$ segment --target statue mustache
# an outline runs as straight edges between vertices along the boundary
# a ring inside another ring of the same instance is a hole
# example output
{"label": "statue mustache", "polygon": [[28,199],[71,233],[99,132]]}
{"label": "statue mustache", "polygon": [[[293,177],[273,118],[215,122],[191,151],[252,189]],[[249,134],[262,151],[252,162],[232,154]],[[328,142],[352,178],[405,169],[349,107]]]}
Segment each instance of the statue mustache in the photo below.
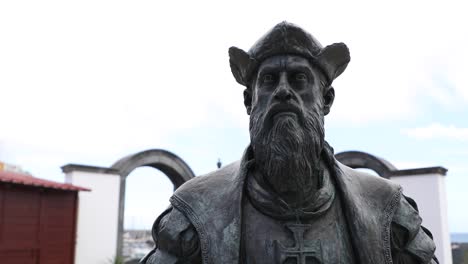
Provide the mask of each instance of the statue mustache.
{"label": "statue mustache", "polygon": [[302,124],[304,124],[304,119],[305,117],[303,112],[299,106],[297,104],[293,103],[276,103],[272,105],[271,105],[267,111],[264,120],[264,122],[269,124],[270,126],[273,122],[273,120],[274,116],[280,113],[295,113],[301,123]]}

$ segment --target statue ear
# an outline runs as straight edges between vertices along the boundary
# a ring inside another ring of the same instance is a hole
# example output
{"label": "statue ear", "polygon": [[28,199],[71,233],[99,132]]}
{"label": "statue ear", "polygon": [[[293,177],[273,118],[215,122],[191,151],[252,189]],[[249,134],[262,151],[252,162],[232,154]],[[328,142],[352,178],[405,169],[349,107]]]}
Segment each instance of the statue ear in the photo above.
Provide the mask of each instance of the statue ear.
{"label": "statue ear", "polygon": [[332,105],[334,101],[335,95],[334,88],[331,86],[325,91],[324,96],[324,105],[323,107],[324,115],[327,115],[330,111]]}
{"label": "statue ear", "polygon": [[246,89],[245,89],[243,93],[244,97],[244,104],[246,108],[247,112],[248,116],[249,115],[251,114],[252,104],[252,94],[250,89],[248,88]]}
{"label": "statue ear", "polygon": [[229,48],[230,63],[231,71],[235,78],[238,83],[244,86],[248,86],[248,80],[250,72],[254,65],[255,60],[250,57],[246,52],[236,47]]}

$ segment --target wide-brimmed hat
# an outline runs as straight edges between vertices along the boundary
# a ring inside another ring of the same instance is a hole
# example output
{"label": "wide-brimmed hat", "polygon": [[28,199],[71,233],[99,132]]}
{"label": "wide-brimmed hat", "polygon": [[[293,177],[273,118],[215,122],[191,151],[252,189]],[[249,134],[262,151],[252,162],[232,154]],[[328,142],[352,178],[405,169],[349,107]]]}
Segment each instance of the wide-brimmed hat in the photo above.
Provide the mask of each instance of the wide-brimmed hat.
{"label": "wide-brimmed hat", "polygon": [[231,71],[239,84],[249,87],[251,79],[261,63],[263,61],[269,57],[277,55],[298,55],[306,58],[320,69],[328,80],[329,84],[345,70],[350,60],[350,55],[347,46],[343,43],[335,43],[324,48],[313,36],[298,26],[285,21],[278,24],[257,41],[248,52],[246,52],[236,47],[229,48],[230,63]]}

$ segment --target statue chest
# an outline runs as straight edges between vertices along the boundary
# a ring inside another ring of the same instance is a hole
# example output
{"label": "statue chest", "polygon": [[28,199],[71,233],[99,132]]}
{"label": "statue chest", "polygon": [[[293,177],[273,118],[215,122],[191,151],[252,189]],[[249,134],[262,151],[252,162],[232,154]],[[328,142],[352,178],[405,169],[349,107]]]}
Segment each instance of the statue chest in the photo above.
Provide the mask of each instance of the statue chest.
{"label": "statue chest", "polygon": [[330,209],[322,215],[310,220],[302,221],[287,221],[277,220],[263,214],[257,210],[246,200],[243,208],[242,251],[243,264],[319,264],[334,263],[351,264],[355,263],[351,244],[344,217],[339,203],[339,199],[335,199],[334,203]]}

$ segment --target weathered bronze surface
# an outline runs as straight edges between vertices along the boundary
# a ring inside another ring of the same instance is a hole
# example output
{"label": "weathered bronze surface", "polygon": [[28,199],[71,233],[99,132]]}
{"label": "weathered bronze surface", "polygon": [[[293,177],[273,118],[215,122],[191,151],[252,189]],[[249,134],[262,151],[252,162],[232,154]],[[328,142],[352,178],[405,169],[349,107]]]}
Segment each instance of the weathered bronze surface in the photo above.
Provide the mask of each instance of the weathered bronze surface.
{"label": "weathered bronze surface", "polygon": [[241,160],[206,175],[196,177],[182,185],[173,195],[169,209],[159,216],[153,227],[153,235],[157,246],[141,262],[150,264],[191,263],[215,264],[226,263],[261,264],[364,263],[438,263],[434,255],[435,248],[430,232],[422,226],[415,202],[402,194],[400,186],[385,179],[369,175],[345,166],[334,159],[333,150],[324,139],[324,117],[329,113],[334,101],[335,91],[332,85],[334,79],[344,72],[350,60],[350,55],[346,44],[338,43],[323,47],[313,36],[294,24],[283,22],[277,25],[253,45],[248,53],[234,46],[229,49],[231,70],[237,82],[244,86],[244,104],[250,119],[250,143]]}

